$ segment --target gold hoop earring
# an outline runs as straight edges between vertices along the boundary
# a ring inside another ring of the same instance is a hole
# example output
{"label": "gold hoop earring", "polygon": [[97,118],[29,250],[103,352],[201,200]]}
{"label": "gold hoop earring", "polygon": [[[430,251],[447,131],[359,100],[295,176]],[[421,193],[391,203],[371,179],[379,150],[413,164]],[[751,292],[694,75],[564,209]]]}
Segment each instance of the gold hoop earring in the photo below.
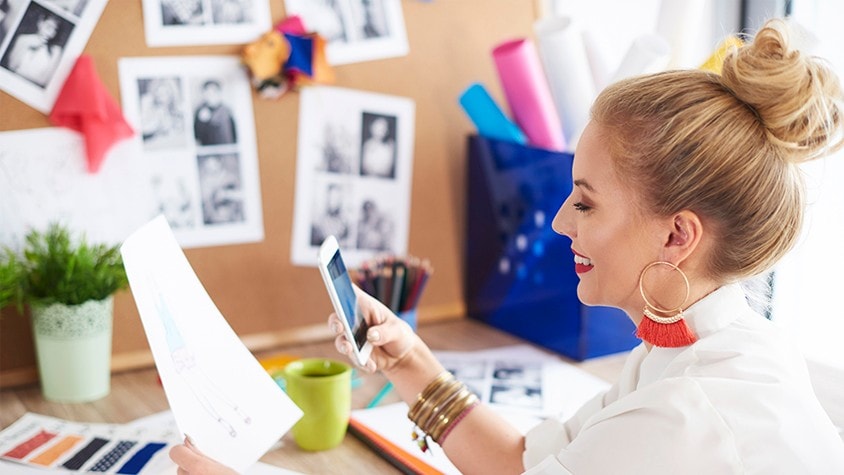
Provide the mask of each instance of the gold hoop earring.
{"label": "gold hoop earring", "polygon": [[[690,284],[686,275],[677,265],[664,261],[655,261],[645,267],[640,274],[639,281],[639,290],[645,305],[643,309],[643,317],[637,329],[637,337],[658,347],[682,347],[694,343],[697,339],[684,320],[683,308],[690,295]],[[648,271],[658,265],[664,265],[679,273],[685,283],[685,295],[682,302],[676,308],[666,309],[655,304],[647,297],[644,287],[644,277]],[[674,315],[663,316],[656,315],[655,312]]]}

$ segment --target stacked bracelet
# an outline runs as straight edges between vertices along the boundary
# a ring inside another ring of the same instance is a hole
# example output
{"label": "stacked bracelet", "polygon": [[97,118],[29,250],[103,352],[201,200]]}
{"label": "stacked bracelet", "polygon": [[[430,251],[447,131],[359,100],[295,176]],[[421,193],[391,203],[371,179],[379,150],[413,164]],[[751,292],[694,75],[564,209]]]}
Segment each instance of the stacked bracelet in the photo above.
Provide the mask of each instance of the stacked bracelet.
{"label": "stacked bracelet", "polygon": [[[424,452],[428,450],[428,437],[441,444],[454,427],[479,403],[478,398],[462,383],[456,380],[450,372],[444,371],[437,376],[417,397],[416,401],[408,413],[409,418],[416,426],[412,435]],[[417,428],[422,434],[417,433]]]}

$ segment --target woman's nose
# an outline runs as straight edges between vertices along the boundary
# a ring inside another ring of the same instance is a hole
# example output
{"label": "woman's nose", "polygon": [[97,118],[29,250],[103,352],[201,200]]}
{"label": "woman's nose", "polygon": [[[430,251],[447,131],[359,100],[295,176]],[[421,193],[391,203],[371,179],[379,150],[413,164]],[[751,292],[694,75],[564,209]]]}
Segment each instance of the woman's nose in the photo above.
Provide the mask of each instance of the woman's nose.
{"label": "woman's nose", "polygon": [[572,197],[569,197],[561,206],[555,216],[552,223],[552,229],[559,234],[572,238],[576,237],[576,231],[572,214],[574,208],[568,204]]}

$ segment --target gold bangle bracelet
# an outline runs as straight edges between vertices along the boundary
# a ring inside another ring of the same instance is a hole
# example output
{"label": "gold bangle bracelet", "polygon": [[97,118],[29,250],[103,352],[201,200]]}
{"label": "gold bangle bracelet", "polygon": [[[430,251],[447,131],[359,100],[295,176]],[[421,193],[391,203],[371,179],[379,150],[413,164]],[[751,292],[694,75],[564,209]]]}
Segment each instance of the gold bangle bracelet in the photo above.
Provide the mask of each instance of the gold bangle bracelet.
{"label": "gold bangle bracelet", "polygon": [[413,406],[410,410],[408,414],[409,419],[415,422],[416,419],[432,392],[437,389],[440,385],[449,380],[454,378],[452,374],[447,371],[443,371],[418,394],[417,399]]}
{"label": "gold bangle bracelet", "polygon": [[446,401],[452,398],[455,393],[458,393],[463,384],[458,381],[453,379],[441,384],[425,401],[413,420],[419,428],[427,427],[427,421],[431,419],[432,415],[442,410]]}
{"label": "gold bangle bracelet", "polygon": [[427,433],[433,426],[433,422],[437,420],[438,417],[449,409],[453,401],[459,399],[461,393],[465,390],[465,386],[461,383],[457,382],[453,389],[445,393],[446,397],[443,397],[441,401],[437,403],[425,418],[420,417],[416,424]]}

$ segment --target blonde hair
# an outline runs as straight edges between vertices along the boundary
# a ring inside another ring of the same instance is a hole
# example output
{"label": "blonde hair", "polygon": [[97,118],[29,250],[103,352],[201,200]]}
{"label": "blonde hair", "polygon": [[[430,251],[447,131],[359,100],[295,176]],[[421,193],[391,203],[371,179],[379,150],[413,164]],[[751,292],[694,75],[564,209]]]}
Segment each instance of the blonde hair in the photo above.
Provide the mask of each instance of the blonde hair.
{"label": "blonde hair", "polygon": [[618,175],[637,191],[646,210],[664,217],[688,208],[697,213],[713,228],[719,244],[709,257],[708,274],[722,281],[739,280],[770,269],[795,243],[801,226],[804,203],[804,188],[798,164],[830,153],[844,145],[842,125],[842,92],[838,79],[823,62],[790,48],[787,23],[772,19],[757,34],[753,42],[735,50],[726,57],[721,75],[695,70],[672,71],[620,81],[604,90],[593,105],[593,120],[602,127]]}

